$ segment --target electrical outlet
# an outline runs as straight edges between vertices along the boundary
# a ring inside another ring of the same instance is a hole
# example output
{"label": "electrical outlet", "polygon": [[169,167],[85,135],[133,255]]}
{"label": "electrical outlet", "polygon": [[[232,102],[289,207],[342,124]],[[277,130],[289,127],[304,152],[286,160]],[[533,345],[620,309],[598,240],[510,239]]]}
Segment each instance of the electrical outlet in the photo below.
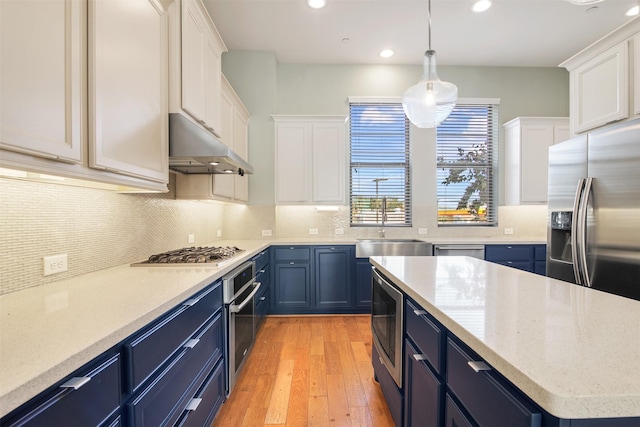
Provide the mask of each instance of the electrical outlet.
{"label": "electrical outlet", "polygon": [[310,228],[309,230],[309,234],[312,235],[318,235],[318,229],[316,228]]}
{"label": "electrical outlet", "polygon": [[194,243],[195,241],[195,235],[193,234],[189,234],[188,237],[188,243]]}
{"label": "electrical outlet", "polygon": [[44,276],[55,274],[67,271],[68,267],[67,260],[67,254],[58,254],[60,255],[47,256],[43,257]]}
{"label": "electrical outlet", "polygon": [[222,236],[222,232],[221,230],[217,230],[217,237],[221,237]]}
{"label": "electrical outlet", "polygon": [[334,232],[335,232],[335,235],[344,235],[344,229],[342,228],[336,228]]}
{"label": "electrical outlet", "polygon": [[504,234],[507,235],[512,235],[514,232],[513,228],[504,228]]}
{"label": "electrical outlet", "polygon": [[262,236],[265,237],[271,237],[272,235],[272,230],[262,230]]}
{"label": "electrical outlet", "polygon": [[428,233],[428,229],[426,228],[418,228],[418,235],[427,235]]}

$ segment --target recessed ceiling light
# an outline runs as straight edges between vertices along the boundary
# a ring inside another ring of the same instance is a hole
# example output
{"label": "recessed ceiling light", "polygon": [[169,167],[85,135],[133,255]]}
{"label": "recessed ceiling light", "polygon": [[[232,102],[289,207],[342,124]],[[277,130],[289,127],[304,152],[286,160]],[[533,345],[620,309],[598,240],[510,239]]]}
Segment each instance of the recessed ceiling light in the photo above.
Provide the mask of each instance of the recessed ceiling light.
{"label": "recessed ceiling light", "polygon": [[394,55],[394,51],[390,49],[385,49],[381,51],[379,55],[384,58],[388,58]]}
{"label": "recessed ceiling light", "polygon": [[235,173],[234,172],[234,171],[230,169],[226,169],[225,168],[224,173],[229,174]]}
{"label": "recessed ceiling light", "polygon": [[491,0],[478,0],[473,4],[472,9],[475,12],[480,13],[478,12],[483,12],[487,10],[491,7],[492,3]]}
{"label": "recessed ceiling light", "polygon": [[215,166],[219,165],[219,162],[213,161],[208,163],[211,164],[209,165]]}
{"label": "recessed ceiling light", "polygon": [[638,5],[635,6],[631,8],[626,12],[626,16],[630,16],[629,17],[638,15],[640,12],[640,6]]}
{"label": "recessed ceiling light", "polygon": [[326,0],[307,0],[307,4],[311,7],[315,9],[319,9],[324,7],[326,4]]}
{"label": "recessed ceiling light", "polygon": [[584,5],[588,5],[598,3],[603,1],[605,0],[565,0],[572,4],[580,6]]}

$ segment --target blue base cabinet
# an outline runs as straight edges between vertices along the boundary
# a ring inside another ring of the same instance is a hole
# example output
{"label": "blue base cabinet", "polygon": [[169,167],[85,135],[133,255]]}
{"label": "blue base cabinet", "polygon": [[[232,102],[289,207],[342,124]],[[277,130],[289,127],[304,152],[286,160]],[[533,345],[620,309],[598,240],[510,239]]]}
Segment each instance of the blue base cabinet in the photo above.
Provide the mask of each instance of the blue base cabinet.
{"label": "blue base cabinet", "polygon": [[355,273],[355,306],[366,311],[368,314],[371,310],[371,299],[372,267],[368,258],[356,258]]}
{"label": "blue base cabinet", "polygon": [[73,426],[130,427],[167,425],[210,426],[225,399],[224,323],[222,319],[222,281],[218,281],[168,312],[75,372],[65,379],[15,410],[0,420],[1,426]]}
{"label": "blue base cabinet", "polygon": [[546,265],[546,245],[542,244],[515,244],[513,245],[485,245],[485,260],[488,261],[534,273],[545,275]]}
{"label": "blue base cabinet", "polygon": [[[360,270],[356,268],[355,245],[343,245],[285,246],[272,246],[273,281],[270,314],[330,314],[365,313],[370,312],[371,302],[371,273],[367,270],[368,280],[366,285],[361,284],[365,279],[357,275]],[[367,269],[370,269],[367,259]]]}

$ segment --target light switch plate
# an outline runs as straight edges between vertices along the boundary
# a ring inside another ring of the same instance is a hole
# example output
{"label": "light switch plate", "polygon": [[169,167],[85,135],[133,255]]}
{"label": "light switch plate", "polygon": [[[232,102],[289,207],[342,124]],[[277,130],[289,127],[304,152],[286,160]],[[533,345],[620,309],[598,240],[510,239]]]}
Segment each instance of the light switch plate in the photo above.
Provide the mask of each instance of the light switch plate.
{"label": "light switch plate", "polygon": [[194,243],[195,241],[195,235],[193,234],[189,234],[188,237],[188,243]]}
{"label": "light switch plate", "polygon": [[316,228],[310,228],[309,230],[309,234],[312,235],[318,235],[318,229]]}
{"label": "light switch plate", "polygon": [[427,235],[428,233],[428,229],[426,228],[418,228],[418,235]]}
{"label": "light switch plate", "polygon": [[265,237],[271,237],[272,235],[272,230],[262,230],[262,236]]}
{"label": "light switch plate", "polygon": [[337,235],[344,235],[344,229],[342,228],[336,228],[334,232],[336,236]]}
{"label": "light switch plate", "polygon": [[504,228],[504,234],[507,235],[512,235],[514,232],[513,228]]}

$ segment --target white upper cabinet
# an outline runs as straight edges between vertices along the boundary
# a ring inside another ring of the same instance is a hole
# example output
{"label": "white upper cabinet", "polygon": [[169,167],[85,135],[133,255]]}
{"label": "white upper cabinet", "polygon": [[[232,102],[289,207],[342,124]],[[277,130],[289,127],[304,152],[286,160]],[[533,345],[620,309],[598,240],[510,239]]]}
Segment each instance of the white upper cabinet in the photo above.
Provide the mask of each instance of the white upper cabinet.
{"label": "white upper cabinet", "polygon": [[0,166],[26,172],[35,178],[47,175],[73,178],[111,185],[106,187],[121,190],[145,190],[166,192],[168,180],[167,19],[162,5],[157,0],[50,0],[46,1],[22,0],[18,1],[0,1],[0,35],[2,39],[0,137]]}
{"label": "white upper cabinet", "polygon": [[153,0],[97,0],[90,3],[89,18],[90,40],[90,115],[90,166],[166,183],[168,179],[168,167],[167,42],[167,21],[163,9]]}
{"label": "white upper cabinet", "polygon": [[276,164],[275,176],[276,182],[275,186],[276,204],[345,204],[345,198],[346,153],[345,130],[345,116],[274,116],[276,132],[275,160]]}
{"label": "white upper cabinet", "polygon": [[86,58],[82,48],[85,42],[83,27],[86,17],[86,9],[82,2],[73,0],[52,0],[44,2],[22,1],[0,1],[0,53],[1,62],[0,77],[0,148],[68,162],[81,163],[83,159],[84,140],[83,129],[84,77]]}
{"label": "white upper cabinet", "polygon": [[535,204],[546,204],[548,188],[548,148],[553,145],[569,139],[569,118],[521,117],[512,120],[504,124],[505,132],[505,205]]}
{"label": "white upper cabinet", "polygon": [[[249,175],[241,176],[236,174],[192,175],[177,174],[176,179],[176,197],[182,199],[196,199],[205,200],[209,199],[244,203],[248,201],[248,187]],[[242,102],[227,80],[222,76],[220,112],[221,121],[220,134],[220,140],[242,158],[248,161],[248,126],[249,114]]]}
{"label": "white upper cabinet", "polygon": [[633,39],[633,65],[631,69],[632,71],[633,93],[633,105],[634,107],[633,112],[636,117],[640,116],[640,34],[636,34]]}
{"label": "white upper cabinet", "polygon": [[610,123],[631,118],[640,111],[640,98],[637,94],[637,88],[640,84],[640,71],[634,63],[638,61],[637,55],[633,55],[640,30],[640,20],[635,19],[577,54],[562,64],[570,73],[570,110],[572,134],[582,133]]}
{"label": "white upper cabinet", "polygon": [[170,108],[171,112],[186,112],[192,119],[217,136],[221,134],[221,56],[226,48],[210,17],[200,0],[182,0],[172,7],[170,19],[171,32],[170,36],[171,50],[170,62],[171,78],[171,99]]}

